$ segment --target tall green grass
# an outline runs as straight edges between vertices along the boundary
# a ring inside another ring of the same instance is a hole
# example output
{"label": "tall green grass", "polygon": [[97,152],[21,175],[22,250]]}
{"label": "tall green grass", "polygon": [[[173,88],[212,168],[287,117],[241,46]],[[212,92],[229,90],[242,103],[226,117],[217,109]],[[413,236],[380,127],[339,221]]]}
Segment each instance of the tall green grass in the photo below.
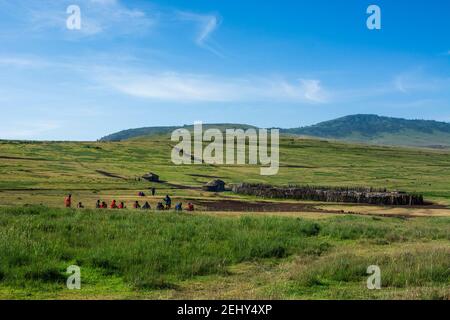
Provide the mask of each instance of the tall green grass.
{"label": "tall green grass", "polygon": [[419,287],[423,286],[444,285],[450,287],[450,249],[442,247],[424,249],[419,247],[397,251],[398,252],[375,253],[367,252],[363,254],[358,254],[350,252],[341,252],[324,257],[317,260],[306,270],[295,277],[299,285],[303,286],[324,285],[329,285],[334,282],[362,282],[367,279],[367,275],[366,270],[369,265],[378,265],[381,271],[382,287],[388,287],[403,288],[408,286]]}
{"label": "tall green grass", "polygon": [[[314,221],[300,218],[256,216],[230,217],[219,217],[162,212],[82,210],[53,209],[45,207],[0,208],[0,283],[14,287],[40,286],[63,287],[67,276],[64,272],[68,266],[74,264],[89,270],[96,269],[104,275],[121,277],[130,287],[138,289],[175,288],[180,281],[203,275],[227,275],[229,265],[263,259],[282,259],[293,255],[313,258],[314,264],[310,273],[305,273],[299,281],[303,284],[313,285],[327,279],[334,281],[351,281],[362,277],[368,264],[380,264],[388,272],[385,281],[396,286],[417,281],[443,282],[448,276],[448,252],[422,253],[411,253],[391,258],[381,255],[371,259],[362,258],[351,255],[333,256],[334,249],[346,243],[365,243],[369,246],[406,241],[425,242],[434,240],[449,241],[449,218],[403,220],[394,218],[381,218],[344,216]],[[427,261],[435,261],[433,272],[427,269]],[[405,272],[404,266],[417,271]],[[397,273],[403,274],[399,279]]]}
{"label": "tall green grass", "polygon": [[293,254],[318,254],[328,249],[329,245],[310,239],[317,235],[317,225],[307,220],[274,218],[256,218],[244,217],[240,219],[185,215],[181,214],[127,211],[118,212],[87,210],[81,211],[57,209],[51,209],[43,207],[0,208],[0,273],[2,282],[23,285],[32,282],[51,282],[63,284],[65,276],[63,272],[68,265],[75,264],[81,267],[97,268],[107,275],[118,275],[137,288],[153,288],[170,287],[177,281],[200,275],[217,274],[225,274],[227,265],[264,258],[281,258]]}

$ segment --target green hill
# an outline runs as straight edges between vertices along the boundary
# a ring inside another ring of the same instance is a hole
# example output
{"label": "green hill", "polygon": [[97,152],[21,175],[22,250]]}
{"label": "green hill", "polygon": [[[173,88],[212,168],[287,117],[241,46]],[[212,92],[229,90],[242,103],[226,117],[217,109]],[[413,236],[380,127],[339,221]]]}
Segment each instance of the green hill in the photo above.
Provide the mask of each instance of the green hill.
{"label": "green hill", "polygon": [[411,120],[373,115],[358,114],[347,116],[332,120],[319,123],[311,126],[291,129],[283,129],[282,132],[287,134],[300,135],[332,139],[387,145],[398,145],[428,147],[450,147],[450,123],[427,120]]}
{"label": "green hill", "polygon": [[[100,141],[121,141],[139,137],[159,135],[170,135],[172,131],[180,128],[184,128],[190,131],[194,130],[193,129],[193,125],[184,125],[182,126],[171,126],[149,127],[138,128],[125,130],[114,133],[101,138]],[[203,129],[206,130],[210,128],[216,128],[222,131],[232,128],[241,129],[256,128],[253,126],[242,124],[232,124],[222,123],[220,124],[203,124]]]}
{"label": "green hill", "polygon": [[[305,127],[286,129],[280,129],[282,134],[291,135],[314,137],[354,142],[358,142],[381,145],[392,145],[439,148],[450,148],[450,123],[427,120],[411,120],[366,114],[360,114],[356,115],[351,115]],[[124,130],[101,138],[100,141],[122,141],[138,137],[161,135],[169,136],[171,132],[181,127],[173,126],[166,126],[162,127],[148,127]],[[203,124],[204,129],[213,128],[217,128],[223,131],[227,128],[239,128],[246,129],[256,127],[244,124],[223,124]],[[185,125],[180,128],[194,129],[192,125]]]}

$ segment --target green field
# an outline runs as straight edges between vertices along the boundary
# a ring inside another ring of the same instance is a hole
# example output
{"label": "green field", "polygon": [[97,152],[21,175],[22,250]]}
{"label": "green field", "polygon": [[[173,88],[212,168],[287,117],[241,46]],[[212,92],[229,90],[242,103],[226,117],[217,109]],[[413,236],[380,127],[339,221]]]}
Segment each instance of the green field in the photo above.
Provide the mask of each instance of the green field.
{"label": "green field", "polygon": [[[134,178],[151,170],[160,175],[161,179],[170,183],[186,186],[199,186],[217,176],[229,183],[240,182],[264,182],[272,184],[300,184],[344,186],[369,186],[423,193],[426,199],[450,203],[450,152],[428,149],[380,147],[291,138],[282,138],[280,142],[280,170],[276,176],[260,176],[259,166],[193,165],[174,166],[170,160],[170,154],[173,143],[165,137],[160,138],[140,139],[122,142],[22,142],[0,141],[0,173],[2,177],[0,184],[0,191],[8,192],[12,190],[19,194],[23,191],[39,191],[41,196],[52,196],[56,193],[60,197],[68,192],[99,191],[140,190],[152,185],[143,181],[137,182]],[[9,203],[2,199],[1,204],[29,203],[19,199],[15,199],[8,195]],[[122,178],[105,176],[95,170],[105,171]],[[171,189],[169,184],[156,184],[158,189]]]}
{"label": "green field", "polygon": [[[259,176],[259,166],[173,165],[170,161],[171,143],[165,136],[117,142],[28,142],[0,141],[0,298],[39,299],[56,298],[111,299],[134,298],[249,298],[318,299],[329,298],[450,299],[450,219],[447,207],[450,203],[450,152],[441,150],[381,147],[282,137],[280,143],[280,170],[278,176]],[[261,182],[280,185],[295,184],[346,186],[368,186],[422,193],[426,200],[439,204],[435,209],[368,207],[327,203],[307,204],[311,209],[295,212],[241,212],[203,211],[201,201],[237,201],[252,203],[261,199],[236,195],[230,192],[212,193],[202,191],[199,186],[217,176],[228,183]],[[167,192],[175,201],[198,203],[195,213],[181,213],[131,210],[92,210],[96,199],[125,201],[129,207],[134,200],[149,201],[153,207]],[[80,266],[82,271],[82,290],[68,290],[65,286],[67,267],[73,264]],[[368,290],[366,286],[368,265],[379,265],[382,273],[382,290]],[[75,202],[82,201],[87,210],[63,209],[63,196],[72,192]],[[135,178],[149,171],[159,174],[164,183],[151,183]],[[146,191],[153,186],[157,188],[157,197],[137,198],[137,191]],[[411,211],[425,217],[407,217]],[[371,216],[348,214],[344,212],[364,214],[370,212]],[[394,217],[381,217],[386,211]],[[322,212],[317,207],[330,209]]]}
{"label": "green field", "polygon": [[[256,216],[228,217],[166,213],[149,213],[136,211],[113,212],[106,214],[93,210],[80,211],[32,207],[28,208],[5,208],[0,211],[1,248],[0,253],[1,298],[261,298],[405,298],[448,299],[450,281],[449,218],[424,218],[409,220],[387,218],[344,216],[319,219],[267,217]],[[65,288],[65,268],[74,264],[81,267],[82,289],[73,291]],[[369,265],[380,265],[383,289],[373,291],[366,288],[366,270]]]}

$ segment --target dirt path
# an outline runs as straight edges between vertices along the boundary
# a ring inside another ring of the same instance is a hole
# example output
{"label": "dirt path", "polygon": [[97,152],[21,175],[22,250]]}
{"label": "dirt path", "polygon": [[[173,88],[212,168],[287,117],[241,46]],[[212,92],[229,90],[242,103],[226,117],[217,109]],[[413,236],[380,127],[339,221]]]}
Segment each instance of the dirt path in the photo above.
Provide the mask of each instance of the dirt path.
{"label": "dirt path", "polygon": [[13,160],[19,160],[36,161],[49,161],[51,160],[39,158],[30,158],[14,156],[0,156],[0,159]]}
{"label": "dirt path", "polygon": [[317,209],[324,209],[336,213],[347,214],[366,215],[388,217],[386,216],[403,218],[418,217],[425,217],[430,216],[439,217],[446,217],[450,216],[450,210],[447,206],[436,204],[425,206],[370,206],[364,205],[356,206],[358,205],[349,206],[345,204],[339,205],[332,204],[328,205],[318,205]]}
{"label": "dirt path", "polygon": [[127,179],[123,177],[106,171],[100,170],[94,170],[98,173],[102,175],[107,177],[121,179],[125,180]]}
{"label": "dirt path", "polygon": [[193,203],[207,211],[233,211],[256,212],[300,212],[304,211],[313,212],[324,212],[335,213],[335,211],[329,210],[322,208],[316,208],[313,204],[305,203],[269,202],[262,201],[252,202],[237,200],[194,200]]}
{"label": "dirt path", "polygon": [[201,190],[202,188],[200,187],[184,185],[172,183],[164,182],[162,180],[161,184],[162,183],[169,187],[173,189],[188,190]]}
{"label": "dirt path", "polygon": [[258,201],[251,202],[239,200],[220,199],[214,200],[196,199],[191,201],[202,211],[215,212],[263,212],[270,213],[281,212],[285,213],[296,212],[300,212],[334,214],[344,214],[365,215],[385,217],[391,216],[407,218],[411,217],[430,216],[450,216],[450,210],[445,206],[437,204],[422,206],[381,206],[355,205],[349,206],[345,204],[331,204],[292,202],[280,202]]}

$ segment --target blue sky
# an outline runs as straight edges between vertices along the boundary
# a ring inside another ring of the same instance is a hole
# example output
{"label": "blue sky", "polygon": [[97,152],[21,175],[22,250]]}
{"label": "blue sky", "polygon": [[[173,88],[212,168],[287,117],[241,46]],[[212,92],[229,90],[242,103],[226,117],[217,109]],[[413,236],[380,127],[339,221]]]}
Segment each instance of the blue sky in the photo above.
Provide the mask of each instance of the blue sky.
{"label": "blue sky", "polygon": [[[450,2],[443,0],[412,1],[356,0],[277,1],[229,0],[136,1],[114,0],[0,0],[0,108],[2,119],[0,139],[94,140],[104,135],[123,129],[145,126],[176,125],[191,124],[195,121],[246,123],[266,127],[297,127],[354,113],[372,113],[390,116],[450,121]],[[374,3],[381,8],[381,30],[368,30],[366,8]],[[81,10],[81,30],[67,30],[68,5],[78,5]]]}

